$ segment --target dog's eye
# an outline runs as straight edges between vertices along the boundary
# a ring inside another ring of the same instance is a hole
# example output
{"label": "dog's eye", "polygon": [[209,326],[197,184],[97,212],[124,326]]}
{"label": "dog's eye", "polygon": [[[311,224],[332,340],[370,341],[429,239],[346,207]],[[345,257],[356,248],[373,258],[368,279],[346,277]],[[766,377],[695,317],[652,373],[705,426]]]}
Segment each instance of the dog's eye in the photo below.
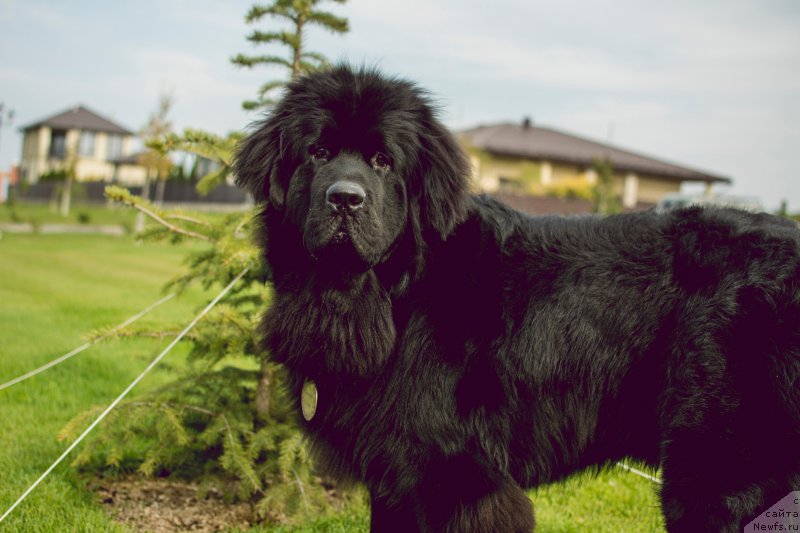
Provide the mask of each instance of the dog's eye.
{"label": "dog's eye", "polygon": [[329,151],[325,147],[321,146],[315,146],[317,147],[312,147],[311,151],[311,155],[314,160],[327,160],[329,157]]}
{"label": "dog's eye", "polygon": [[372,166],[376,169],[386,170],[390,168],[391,164],[389,158],[384,153],[378,152],[371,158],[371,162]]}

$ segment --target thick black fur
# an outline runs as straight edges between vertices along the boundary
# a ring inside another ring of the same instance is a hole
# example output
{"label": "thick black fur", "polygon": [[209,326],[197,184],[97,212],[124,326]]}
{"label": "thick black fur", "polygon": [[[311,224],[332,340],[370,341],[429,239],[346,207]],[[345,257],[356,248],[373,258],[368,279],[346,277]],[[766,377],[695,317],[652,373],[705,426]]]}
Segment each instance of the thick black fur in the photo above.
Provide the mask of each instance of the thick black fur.
{"label": "thick black fur", "polygon": [[[294,81],[277,107],[241,145],[235,168],[238,179],[262,204],[262,247],[274,282],[275,298],[262,323],[264,341],[273,359],[287,367],[295,399],[307,379],[316,382],[320,399],[317,414],[305,425],[324,468],[335,476],[364,481],[372,494],[372,531],[522,532],[534,529],[533,509],[522,489],[557,480],[580,470],[631,457],[663,468],[662,507],[669,532],[735,531],[800,484],[800,235],[793,225],[768,216],[728,210],[690,209],[663,214],[645,213],[599,218],[527,217],[489,198],[468,195],[468,162],[455,140],[437,120],[427,95],[410,83],[342,66]],[[358,184],[366,192],[363,204],[354,209],[336,208],[325,193],[341,180]]]}

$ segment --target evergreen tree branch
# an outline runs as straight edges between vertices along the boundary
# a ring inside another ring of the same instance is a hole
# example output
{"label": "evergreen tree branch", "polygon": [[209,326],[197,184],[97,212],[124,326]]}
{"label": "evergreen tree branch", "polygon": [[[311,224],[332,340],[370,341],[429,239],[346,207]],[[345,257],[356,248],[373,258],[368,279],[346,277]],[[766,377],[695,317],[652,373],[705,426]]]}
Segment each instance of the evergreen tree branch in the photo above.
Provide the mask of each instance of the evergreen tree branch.
{"label": "evergreen tree branch", "polygon": [[258,30],[254,30],[245,38],[249,41],[258,44],[266,44],[278,41],[279,42],[289,47],[296,48],[300,46],[296,34],[284,31],[285,32],[265,32]]}
{"label": "evergreen tree branch", "polygon": [[347,33],[349,30],[349,24],[346,18],[336,16],[332,13],[323,11],[311,11],[306,18],[306,23],[318,25],[335,34],[338,33]]}
{"label": "evergreen tree branch", "polygon": [[258,96],[263,99],[267,93],[276,89],[281,88],[286,86],[286,82],[284,81],[275,80],[275,81],[268,82],[264,84],[260,87],[258,91]]}
{"label": "evergreen tree branch", "polygon": [[302,72],[307,73],[313,72],[326,67],[328,62],[318,63],[313,63],[306,61],[300,61],[300,68]]}
{"label": "evergreen tree branch", "polygon": [[209,223],[200,219],[177,213],[172,213],[165,216],[165,218],[180,220],[207,227],[211,227]]}
{"label": "evergreen tree branch", "polygon": [[216,187],[224,183],[230,171],[229,167],[223,167],[218,170],[210,172],[201,178],[195,187],[199,194],[203,195],[207,195]]}
{"label": "evergreen tree branch", "polygon": [[328,66],[328,60],[323,54],[315,52],[305,52],[302,54],[302,58],[307,58],[317,62],[320,66]]}
{"label": "evergreen tree branch", "polygon": [[134,197],[130,192],[123,188],[114,186],[110,186],[105,188],[105,195],[109,199],[132,207],[143,213],[172,232],[189,237],[195,238],[209,242],[213,242],[213,239],[205,235],[188,230],[175,225],[167,221],[156,213],[147,203],[140,198]]}
{"label": "evergreen tree branch", "polygon": [[294,21],[291,1],[283,0],[278,0],[272,6],[253,5],[246,15],[245,18],[246,23],[252,23],[257,21],[266,15],[281,17]]}
{"label": "evergreen tree branch", "polygon": [[264,56],[246,56],[242,54],[239,54],[230,59],[233,63],[239,66],[250,68],[260,64],[270,64],[283,66],[289,68],[292,66],[290,62],[282,57],[266,55]]}
{"label": "evergreen tree branch", "polygon": [[242,107],[244,110],[251,111],[256,110],[262,108],[267,108],[275,105],[276,101],[272,99],[261,99],[257,100],[246,100],[242,102]]}

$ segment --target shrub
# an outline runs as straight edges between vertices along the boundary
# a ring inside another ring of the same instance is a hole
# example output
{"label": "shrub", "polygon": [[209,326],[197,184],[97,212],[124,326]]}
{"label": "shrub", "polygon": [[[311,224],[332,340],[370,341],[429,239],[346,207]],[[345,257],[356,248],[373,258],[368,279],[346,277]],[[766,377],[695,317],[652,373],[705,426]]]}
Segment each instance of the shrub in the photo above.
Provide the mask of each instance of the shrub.
{"label": "shrub", "polygon": [[568,178],[547,186],[545,191],[548,196],[563,198],[575,199],[576,198],[590,200],[594,198],[594,189],[592,184],[588,183],[585,179],[577,178]]}
{"label": "shrub", "polygon": [[[175,212],[163,212],[118,187],[108,187],[107,197],[141,210],[160,223],[146,230],[141,239],[181,242],[192,238],[206,242],[207,246],[193,249],[188,258],[189,271],[171,282],[165,290],[182,290],[196,283],[207,289],[218,284],[227,284],[246,268],[248,272],[224,301],[215,307],[185,338],[190,342],[189,364],[166,386],[140,397],[123,401],[108,417],[73,464],[86,471],[110,474],[137,473],[147,476],[174,475],[199,481],[204,487],[212,486],[236,499],[253,501],[260,516],[289,522],[326,510],[332,502],[320,479],[315,476],[306,443],[298,429],[280,370],[266,359],[257,342],[256,329],[260,314],[270,299],[271,291],[263,282],[264,276],[258,252],[251,240],[253,213],[237,213],[206,219]],[[167,324],[159,329],[130,329],[113,334],[118,338],[141,335],[165,337],[182,328]],[[97,408],[77,416],[61,431],[61,438],[73,438],[101,408]]]}

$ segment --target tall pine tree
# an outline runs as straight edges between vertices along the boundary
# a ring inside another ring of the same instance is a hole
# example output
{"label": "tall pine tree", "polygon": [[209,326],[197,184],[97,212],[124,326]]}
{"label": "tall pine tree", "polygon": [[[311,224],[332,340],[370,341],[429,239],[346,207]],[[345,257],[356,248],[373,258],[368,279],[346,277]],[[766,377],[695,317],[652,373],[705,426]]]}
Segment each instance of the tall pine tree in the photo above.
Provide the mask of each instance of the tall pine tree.
{"label": "tall pine tree", "polygon": [[[348,21],[329,12],[318,10],[317,5],[326,0],[275,0],[269,5],[253,5],[244,19],[249,24],[259,23],[265,16],[288,22],[290,29],[286,31],[263,31],[255,29],[246,38],[255,45],[281,44],[289,49],[288,57],[277,55],[252,55],[238,54],[230,60],[236,65],[249,68],[261,65],[272,65],[289,69],[289,79],[294,78],[327,65],[327,59],[320,53],[307,51],[304,45],[305,31],[308,26],[318,26],[336,34],[342,34],[349,31]],[[282,80],[273,80],[262,85],[258,91],[256,100],[248,100],[242,103],[244,109],[251,110],[270,106],[275,102],[270,96],[274,91],[284,86],[286,82]],[[331,0],[343,5],[347,0]]]}

